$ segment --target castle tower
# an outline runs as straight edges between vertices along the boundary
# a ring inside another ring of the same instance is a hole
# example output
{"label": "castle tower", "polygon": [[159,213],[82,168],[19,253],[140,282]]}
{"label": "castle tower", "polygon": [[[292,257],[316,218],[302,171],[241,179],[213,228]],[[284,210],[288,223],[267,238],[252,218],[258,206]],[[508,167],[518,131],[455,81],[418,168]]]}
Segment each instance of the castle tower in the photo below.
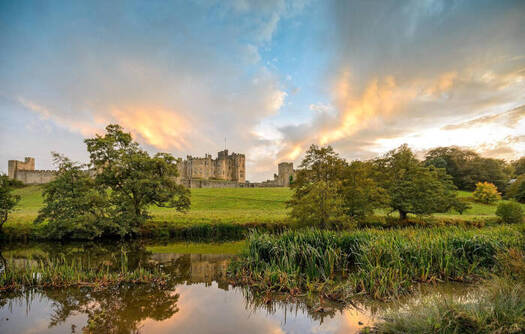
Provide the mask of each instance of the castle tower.
{"label": "castle tower", "polygon": [[13,160],[9,160],[8,163],[8,177],[11,179],[15,179],[17,171],[21,170],[30,171],[34,171],[35,169],[35,159],[31,157],[25,157],[24,161]]}
{"label": "castle tower", "polygon": [[293,164],[293,162],[287,163],[288,162],[283,162],[278,165],[278,176],[277,178],[278,184],[286,187],[290,185],[290,177],[294,175]]}

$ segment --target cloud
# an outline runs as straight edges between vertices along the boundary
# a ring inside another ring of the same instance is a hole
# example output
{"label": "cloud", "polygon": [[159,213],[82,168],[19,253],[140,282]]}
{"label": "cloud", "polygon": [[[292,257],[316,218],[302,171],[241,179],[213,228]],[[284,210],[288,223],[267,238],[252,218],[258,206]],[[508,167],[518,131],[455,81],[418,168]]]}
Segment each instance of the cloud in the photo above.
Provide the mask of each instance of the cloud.
{"label": "cloud", "polygon": [[[83,137],[100,132],[108,122],[120,122],[151,151],[164,150],[179,156],[214,153],[222,148],[225,136],[230,150],[247,154],[248,178],[253,181],[271,177],[278,162],[292,160],[297,164],[310,144],[330,144],[345,157],[367,159],[407,142],[419,151],[435,146],[461,145],[506,158],[525,154],[523,146],[517,140],[524,134],[525,77],[524,2],[462,1],[316,1],[234,1],[200,0],[175,5],[168,2],[127,3],[69,2],[37,6],[5,4],[0,12],[0,46],[0,92],[4,98],[30,110],[47,124],[52,123]],[[10,127],[17,122],[11,115],[3,135],[10,138]],[[55,138],[57,147],[40,147],[36,150],[60,150],[60,138]],[[23,154],[9,150],[8,155]]]}
{"label": "cloud", "polygon": [[450,124],[441,128],[444,130],[449,130],[466,129],[496,122],[502,123],[506,126],[512,128],[517,126],[521,120],[521,119],[525,118],[525,105],[518,107],[511,110],[479,117],[468,121],[456,124]]}
{"label": "cloud", "polygon": [[525,44],[521,43],[524,31],[523,16],[516,13],[525,9],[522,5],[510,4],[498,6],[489,3],[484,13],[477,13],[469,2],[452,4],[440,1],[418,2],[419,6],[388,2],[336,3],[334,13],[337,36],[334,40],[336,53],[333,59],[327,80],[331,90],[331,106],[336,113],[318,112],[303,124],[280,127],[285,143],[278,156],[297,160],[310,144],[330,144],[348,158],[369,158],[407,142],[417,150],[424,150],[434,146],[453,145],[459,142],[471,148],[482,150],[490,145],[490,141],[497,141],[500,147],[489,154],[515,157],[525,153],[522,147],[512,140],[525,132],[523,121],[525,90]]}
{"label": "cloud", "polygon": [[[284,106],[288,94],[281,82],[281,76],[261,63],[260,46],[270,42],[279,20],[293,14],[297,7],[283,1],[272,3],[262,1],[258,3],[241,3],[206,2],[176,7],[165,4],[152,4],[139,11],[131,6],[74,4],[49,5],[45,9],[46,15],[30,12],[23,14],[33,18],[34,29],[27,29],[26,22],[17,19],[21,13],[5,11],[12,17],[9,34],[2,34],[2,44],[6,47],[0,68],[0,93],[46,120],[86,137],[101,132],[108,123],[117,121],[152,151],[163,150],[179,155],[213,153],[222,149],[225,136],[231,150],[246,153],[251,164],[257,164],[258,159],[252,148],[260,144],[259,138],[252,133],[262,119],[276,114]],[[84,13],[83,19],[75,22],[69,16],[78,11]],[[252,174],[249,169],[248,178],[263,178],[267,176]],[[204,8],[216,15],[202,16]],[[48,27],[38,34],[37,27]],[[222,13],[224,20],[217,19]],[[21,40],[31,41],[24,45]]]}

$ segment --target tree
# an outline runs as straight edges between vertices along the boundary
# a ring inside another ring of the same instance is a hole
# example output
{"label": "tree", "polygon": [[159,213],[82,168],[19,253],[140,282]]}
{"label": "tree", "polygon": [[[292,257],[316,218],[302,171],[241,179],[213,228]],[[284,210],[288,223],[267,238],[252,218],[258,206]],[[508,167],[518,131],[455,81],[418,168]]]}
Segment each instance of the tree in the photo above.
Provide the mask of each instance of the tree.
{"label": "tree", "polygon": [[517,160],[514,161],[510,164],[513,166],[514,170],[514,174],[517,178],[517,176],[525,174],[525,156],[521,157]]}
{"label": "tree", "polygon": [[44,185],[43,195],[44,199],[44,206],[40,209],[38,217],[35,221],[37,224],[46,222],[45,229],[49,237],[59,239],[65,238],[80,239],[92,239],[101,237],[105,233],[111,233],[111,222],[108,218],[108,208],[107,195],[104,189],[98,189],[95,185],[94,179],[89,174],[85,165],[74,162],[64,156],[53,152],[54,162],[58,168],[57,177],[52,181]]}
{"label": "tree", "polygon": [[486,204],[491,204],[501,199],[501,196],[497,188],[494,184],[487,182],[479,182],[476,184],[476,188],[473,194],[474,199],[479,202]]}
{"label": "tree", "polygon": [[504,191],[508,182],[510,175],[508,166],[503,160],[484,158],[472,151],[461,149],[457,147],[439,147],[429,151],[424,162],[426,166],[433,166],[439,168],[445,168],[447,173],[452,176],[454,184],[461,190],[474,190],[476,183],[485,181],[493,183],[497,186],[500,191]]}
{"label": "tree", "polygon": [[343,203],[343,209],[345,214],[354,217],[363,217],[372,213],[375,208],[386,206],[388,203],[388,195],[385,189],[379,186],[379,184],[375,181],[373,173],[373,164],[370,162],[352,161],[344,170],[342,187]]}
{"label": "tree", "polygon": [[389,152],[382,158],[376,160],[375,164],[379,181],[388,192],[390,199],[389,205],[395,210],[399,212],[400,219],[406,219],[409,213],[420,215],[429,214],[439,212],[446,212],[459,203],[455,192],[456,188],[451,179],[444,169],[424,166],[416,159],[409,147],[405,144],[394,150]]}
{"label": "tree", "polygon": [[324,147],[319,147],[315,145],[311,145],[304,158],[297,173],[294,181],[290,186],[294,192],[291,200],[287,203],[292,209],[290,213],[293,218],[303,224],[322,227],[326,227],[332,222],[340,218],[343,214],[341,190],[344,170],[346,163],[330,146]]}
{"label": "tree", "polygon": [[8,219],[8,215],[14,208],[20,200],[20,196],[12,194],[13,188],[11,185],[12,184],[7,175],[0,175],[0,233],[2,233],[3,226]]}
{"label": "tree", "polygon": [[178,175],[177,161],[172,155],[165,153],[158,153],[152,156],[140,148],[138,144],[132,139],[131,134],[124,132],[120,125],[112,124],[107,126],[105,135],[85,140],[90,157],[92,167],[96,170],[95,182],[97,186],[109,188],[109,195],[112,212],[112,217],[118,226],[120,236],[124,236],[137,233],[139,229],[149,217],[148,206],[153,205],[164,207],[173,207],[180,211],[186,211],[190,205],[189,192],[184,186],[177,184],[176,179]]}
{"label": "tree", "polygon": [[525,174],[522,174],[516,178],[512,184],[510,184],[505,195],[506,198],[510,199],[512,198],[516,200],[521,203],[525,203]]}

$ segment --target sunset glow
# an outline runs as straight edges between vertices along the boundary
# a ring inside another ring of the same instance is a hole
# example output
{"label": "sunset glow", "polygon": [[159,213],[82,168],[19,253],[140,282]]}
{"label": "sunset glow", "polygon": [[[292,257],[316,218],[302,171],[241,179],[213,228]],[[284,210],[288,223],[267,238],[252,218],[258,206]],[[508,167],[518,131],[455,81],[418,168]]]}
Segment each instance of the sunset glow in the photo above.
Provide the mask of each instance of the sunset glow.
{"label": "sunset glow", "polygon": [[399,2],[276,0],[259,2],[234,0],[222,2],[205,1],[187,2],[183,6],[167,3],[144,3],[136,6],[101,3],[53,2],[37,8],[3,1],[0,16],[4,28],[1,34],[0,79],[1,141],[5,143],[15,136],[21,140],[0,150],[0,160],[21,159],[27,155],[35,156],[41,168],[52,168],[49,151],[61,152],[76,160],[85,161],[82,139],[102,131],[108,123],[118,122],[151,152],[166,151],[180,157],[218,152],[226,144],[229,150],[246,154],[248,180],[259,181],[272,176],[279,161],[293,161],[297,166],[309,144],[331,145],[347,159],[369,159],[406,142],[421,154],[434,146],[459,145],[493,157],[511,160],[524,155],[525,129],[523,118],[525,102],[525,4],[521,1],[405,1]]}

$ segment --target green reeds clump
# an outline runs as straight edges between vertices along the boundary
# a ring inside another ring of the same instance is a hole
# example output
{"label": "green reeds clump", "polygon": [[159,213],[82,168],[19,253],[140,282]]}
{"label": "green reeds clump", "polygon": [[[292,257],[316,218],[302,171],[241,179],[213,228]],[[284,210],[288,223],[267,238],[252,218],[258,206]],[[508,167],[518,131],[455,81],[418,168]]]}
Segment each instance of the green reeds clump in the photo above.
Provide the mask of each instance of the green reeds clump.
{"label": "green reeds clump", "polygon": [[339,232],[315,230],[290,231],[277,235],[254,233],[249,237],[246,250],[239,260],[233,262],[230,268],[231,275],[238,283],[254,285],[269,289],[294,291],[303,290],[344,291],[354,293],[365,293],[379,299],[385,299],[409,292],[415,282],[431,282],[452,280],[461,281],[472,281],[497,270],[497,254],[510,248],[522,248],[525,241],[522,233],[512,226],[497,226],[478,229],[468,229],[457,227],[423,229],[411,228],[400,230],[364,230],[352,232]]}
{"label": "green reeds clump", "polygon": [[149,283],[156,284],[160,286],[165,285],[168,278],[166,274],[156,269],[149,269],[140,267],[130,271],[127,266],[127,260],[124,255],[118,270],[111,269],[109,265],[95,266],[91,266],[89,261],[75,260],[68,261],[64,258],[51,259],[21,260],[8,259],[3,270],[0,274],[0,291],[9,291],[27,288],[60,288],[78,286],[109,287],[124,283],[140,284],[141,283]]}
{"label": "green reeds clump", "polygon": [[477,289],[471,292],[467,298],[433,296],[427,299],[417,300],[400,311],[393,311],[386,314],[383,321],[377,323],[371,331],[377,333],[525,333],[525,257],[523,252],[517,249],[511,249],[498,255],[500,269],[498,276],[494,276]]}

